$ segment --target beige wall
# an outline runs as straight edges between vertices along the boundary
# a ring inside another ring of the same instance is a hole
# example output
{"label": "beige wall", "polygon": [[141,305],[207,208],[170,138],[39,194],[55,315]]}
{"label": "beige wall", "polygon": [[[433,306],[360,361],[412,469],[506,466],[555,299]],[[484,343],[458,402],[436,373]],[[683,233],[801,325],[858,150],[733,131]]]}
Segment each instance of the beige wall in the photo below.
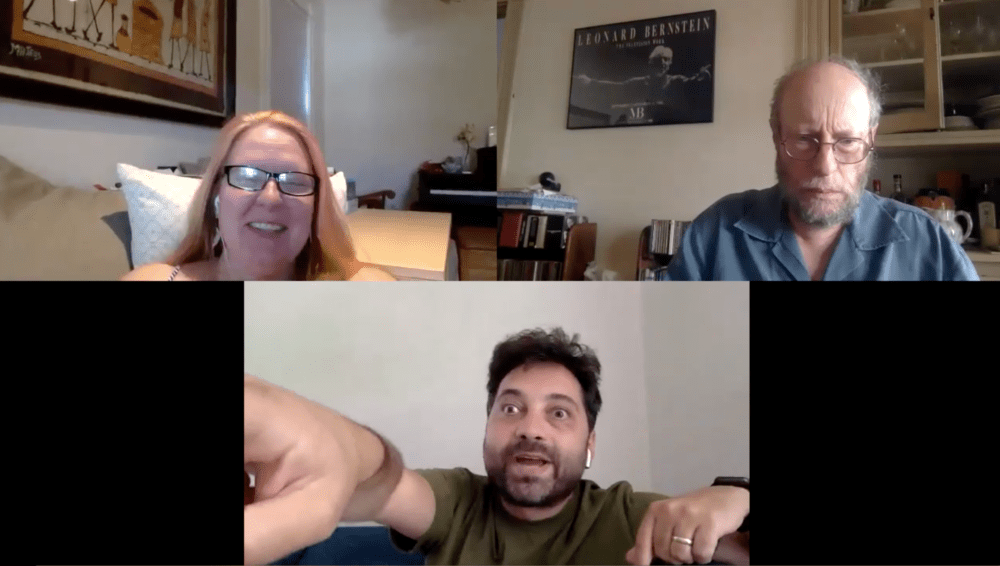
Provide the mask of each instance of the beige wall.
{"label": "beige wall", "polygon": [[325,126],[319,134],[329,166],[343,170],[356,181],[359,195],[390,188],[398,194],[390,207],[401,208],[417,196],[408,194],[420,163],[465,153],[462,145],[454,139],[465,123],[475,123],[477,138],[474,146],[483,147],[488,126],[496,124],[496,5],[494,0],[469,0],[447,3],[437,0],[318,0],[314,5],[323,4],[316,14],[324,20],[325,50],[318,56],[323,65],[322,84],[314,85],[314,106],[320,106]]}
{"label": "beige wall", "polygon": [[[580,198],[580,213],[598,223],[597,262],[627,278],[633,278],[639,231],[654,218],[691,219],[719,198],[732,192],[771,186],[774,182],[774,152],[767,123],[772,84],[796,58],[796,0],[713,1],[701,0],[525,0],[514,71],[506,167],[501,170],[500,188],[520,189],[535,183],[540,172],[553,171],[562,184],[564,192]],[[706,10],[716,9],[718,21],[715,76],[715,123],[571,131],[566,129],[573,32],[575,28]]]}
{"label": "beige wall", "polygon": [[[60,106],[0,98],[0,154],[53,184],[89,189],[94,183],[111,187],[117,180],[115,164],[123,162],[147,168],[196,160],[209,154],[217,130],[212,128]],[[236,104],[238,112],[259,110],[260,106],[260,0],[237,0],[237,81]]]}
{"label": "beige wall", "polygon": [[674,283],[667,285],[640,284],[643,296],[647,408],[649,416],[650,460],[653,485],[656,491],[674,494],[685,493],[707,485],[717,476],[749,476],[750,468],[749,283]]}

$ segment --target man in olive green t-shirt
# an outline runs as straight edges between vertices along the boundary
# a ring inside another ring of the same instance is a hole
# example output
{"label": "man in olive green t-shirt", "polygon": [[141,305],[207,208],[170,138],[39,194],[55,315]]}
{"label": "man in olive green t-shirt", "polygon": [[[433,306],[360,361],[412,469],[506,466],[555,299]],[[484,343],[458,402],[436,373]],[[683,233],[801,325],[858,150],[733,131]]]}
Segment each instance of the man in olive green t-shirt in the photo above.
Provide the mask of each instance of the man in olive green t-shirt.
{"label": "man in olive green t-shirt", "polygon": [[496,346],[489,369],[486,435],[484,445],[485,477],[463,469],[407,470],[394,446],[375,433],[326,408],[250,376],[245,376],[245,464],[257,471],[256,499],[245,510],[245,559],[255,563],[272,562],[296,550],[324,540],[340,521],[375,521],[390,527],[394,544],[404,551],[420,550],[430,564],[650,564],[655,558],[674,563],[749,563],[749,479],[721,477],[714,485],[677,498],[635,491],[624,481],[603,489],[581,476],[596,454],[594,426],[602,402],[599,391],[600,363],[591,349],[557,329],[549,333],[539,330],[520,332]]}
{"label": "man in olive green t-shirt", "polygon": [[393,543],[402,551],[420,550],[430,564],[621,564],[635,541],[635,534],[651,502],[665,499],[664,495],[634,492],[626,482],[619,482],[605,490],[590,481],[582,479],[563,507],[553,517],[531,521],[521,520],[506,510],[503,498],[484,476],[475,475],[466,469],[417,471],[430,485],[435,495],[436,510],[433,522],[417,542],[392,530]]}

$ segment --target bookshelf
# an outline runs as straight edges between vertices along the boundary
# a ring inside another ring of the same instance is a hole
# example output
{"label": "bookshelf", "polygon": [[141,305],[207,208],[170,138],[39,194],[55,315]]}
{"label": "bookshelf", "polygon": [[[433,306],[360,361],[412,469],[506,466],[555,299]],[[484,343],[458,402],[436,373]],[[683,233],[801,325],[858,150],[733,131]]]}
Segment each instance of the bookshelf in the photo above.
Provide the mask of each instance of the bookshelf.
{"label": "bookshelf", "polygon": [[[597,224],[587,222],[571,222],[577,216],[526,210],[522,211],[506,211],[499,217],[500,237],[497,252],[497,280],[537,280],[582,281],[587,266],[595,257]],[[538,241],[538,232],[544,228],[545,235],[542,241]],[[517,246],[510,245],[515,237]],[[544,225],[540,217],[545,217]],[[567,231],[566,224],[570,224]]]}

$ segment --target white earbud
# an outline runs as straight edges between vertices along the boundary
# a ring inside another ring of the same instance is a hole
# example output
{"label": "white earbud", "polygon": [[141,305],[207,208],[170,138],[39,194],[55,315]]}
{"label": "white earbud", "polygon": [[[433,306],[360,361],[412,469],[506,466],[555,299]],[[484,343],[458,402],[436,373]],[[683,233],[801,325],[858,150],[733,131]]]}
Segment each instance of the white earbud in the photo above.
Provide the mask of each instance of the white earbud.
{"label": "white earbud", "polygon": [[588,448],[587,453],[586,468],[590,469],[591,465],[591,452]]}
{"label": "white earbud", "polygon": [[218,194],[214,199],[214,209],[216,218],[218,218],[220,213],[220,200]]}

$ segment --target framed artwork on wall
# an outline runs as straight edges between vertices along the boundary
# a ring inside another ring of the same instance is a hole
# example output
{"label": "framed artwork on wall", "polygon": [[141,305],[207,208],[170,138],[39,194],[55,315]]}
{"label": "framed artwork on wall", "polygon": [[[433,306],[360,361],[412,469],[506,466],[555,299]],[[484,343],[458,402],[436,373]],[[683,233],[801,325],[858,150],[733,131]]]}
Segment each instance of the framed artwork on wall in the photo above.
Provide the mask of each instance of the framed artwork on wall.
{"label": "framed artwork on wall", "polygon": [[218,127],[235,112],[235,0],[13,0],[0,10],[0,95],[23,99]]}
{"label": "framed artwork on wall", "polygon": [[716,25],[716,10],[576,29],[575,33],[567,129],[577,129],[699,123],[713,122],[714,117],[714,96]]}

